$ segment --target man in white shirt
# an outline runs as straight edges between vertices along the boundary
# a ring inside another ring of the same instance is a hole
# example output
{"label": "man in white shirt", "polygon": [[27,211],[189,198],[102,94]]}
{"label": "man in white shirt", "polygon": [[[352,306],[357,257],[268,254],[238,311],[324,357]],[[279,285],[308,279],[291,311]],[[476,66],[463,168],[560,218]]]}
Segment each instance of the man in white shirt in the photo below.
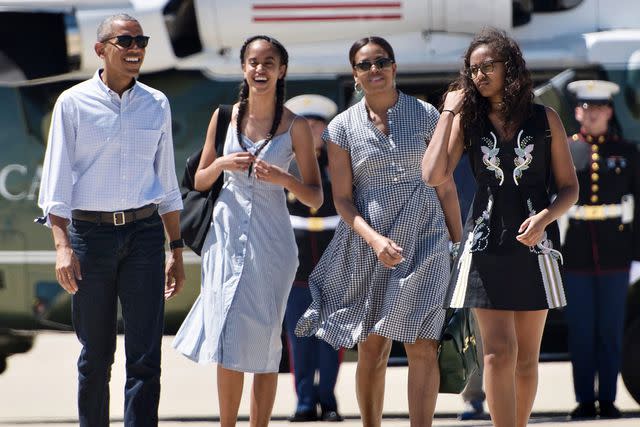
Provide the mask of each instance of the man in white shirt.
{"label": "man in white shirt", "polygon": [[[120,300],[125,328],[126,365],[125,404],[125,426],[156,426],[160,390],[160,348],[163,325],[164,300],[178,293],[184,284],[184,274],[179,219],[182,203],[175,172],[169,103],[164,94],[136,81],[148,41],[137,19],[121,14],[106,18],[98,28],[95,50],[105,65],[92,78],[73,87],[61,94],[54,108],[44,165],[39,201],[47,225],[51,227],[56,250],[56,277],[62,287],[72,295],[73,325],[83,348],[78,361],[79,380],[78,399],[80,426],[109,426],[109,382],[116,341],[117,301]],[[170,242],[170,254],[165,264],[165,231]]]}

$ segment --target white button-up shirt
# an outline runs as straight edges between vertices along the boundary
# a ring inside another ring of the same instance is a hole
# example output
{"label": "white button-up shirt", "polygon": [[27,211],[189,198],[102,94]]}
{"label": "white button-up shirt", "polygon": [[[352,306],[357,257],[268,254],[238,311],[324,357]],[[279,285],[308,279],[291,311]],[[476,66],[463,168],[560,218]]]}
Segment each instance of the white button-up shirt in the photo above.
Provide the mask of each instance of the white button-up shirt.
{"label": "white button-up shirt", "polygon": [[91,79],[74,86],[61,94],[54,107],[44,164],[38,204],[43,210],[45,218],[50,214],[69,219],[73,209],[110,212],[137,208],[153,203],[158,204],[159,214],[183,209],[175,171],[171,123],[171,114],[168,100],[162,92],[138,82],[120,96],[103,84],[98,71]]}

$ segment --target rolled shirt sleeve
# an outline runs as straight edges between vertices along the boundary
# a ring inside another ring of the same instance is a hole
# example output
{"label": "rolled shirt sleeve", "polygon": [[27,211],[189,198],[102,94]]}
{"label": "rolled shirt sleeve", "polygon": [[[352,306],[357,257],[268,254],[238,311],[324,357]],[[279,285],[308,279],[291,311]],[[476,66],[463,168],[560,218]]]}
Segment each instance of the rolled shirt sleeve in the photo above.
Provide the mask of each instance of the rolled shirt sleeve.
{"label": "rolled shirt sleeve", "polygon": [[175,169],[175,164],[172,131],[171,109],[168,101],[165,97],[163,101],[164,121],[161,137],[155,159],[154,166],[161,185],[163,189],[164,197],[158,204],[158,213],[162,215],[169,212],[182,210],[183,206]]}
{"label": "rolled shirt sleeve", "polygon": [[53,110],[42,174],[38,201],[38,205],[42,210],[47,226],[50,226],[49,213],[69,220],[71,217],[71,206],[73,181],[72,160],[75,146],[77,127],[75,123],[76,115],[73,99],[63,93],[57,100]]}

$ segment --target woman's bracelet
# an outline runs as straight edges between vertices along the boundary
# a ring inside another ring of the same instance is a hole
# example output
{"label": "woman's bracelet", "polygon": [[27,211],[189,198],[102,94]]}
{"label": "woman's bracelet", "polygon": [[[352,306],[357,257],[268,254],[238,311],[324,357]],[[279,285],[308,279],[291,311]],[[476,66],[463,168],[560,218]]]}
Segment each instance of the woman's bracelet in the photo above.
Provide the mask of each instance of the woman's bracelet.
{"label": "woman's bracelet", "polygon": [[449,112],[453,114],[454,117],[457,113],[455,111],[448,109],[444,109],[442,110],[443,114],[445,112]]}

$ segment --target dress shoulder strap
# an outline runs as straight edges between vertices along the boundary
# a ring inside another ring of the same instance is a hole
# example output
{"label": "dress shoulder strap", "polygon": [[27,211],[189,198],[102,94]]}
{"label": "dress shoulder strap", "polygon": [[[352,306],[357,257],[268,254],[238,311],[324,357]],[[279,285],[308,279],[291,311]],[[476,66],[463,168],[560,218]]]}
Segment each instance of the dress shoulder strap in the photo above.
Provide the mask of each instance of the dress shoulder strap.
{"label": "dress shoulder strap", "polygon": [[294,123],[295,123],[296,119],[298,119],[300,116],[296,114],[295,113],[294,117],[291,122],[289,127],[287,131],[287,133],[290,133]]}

